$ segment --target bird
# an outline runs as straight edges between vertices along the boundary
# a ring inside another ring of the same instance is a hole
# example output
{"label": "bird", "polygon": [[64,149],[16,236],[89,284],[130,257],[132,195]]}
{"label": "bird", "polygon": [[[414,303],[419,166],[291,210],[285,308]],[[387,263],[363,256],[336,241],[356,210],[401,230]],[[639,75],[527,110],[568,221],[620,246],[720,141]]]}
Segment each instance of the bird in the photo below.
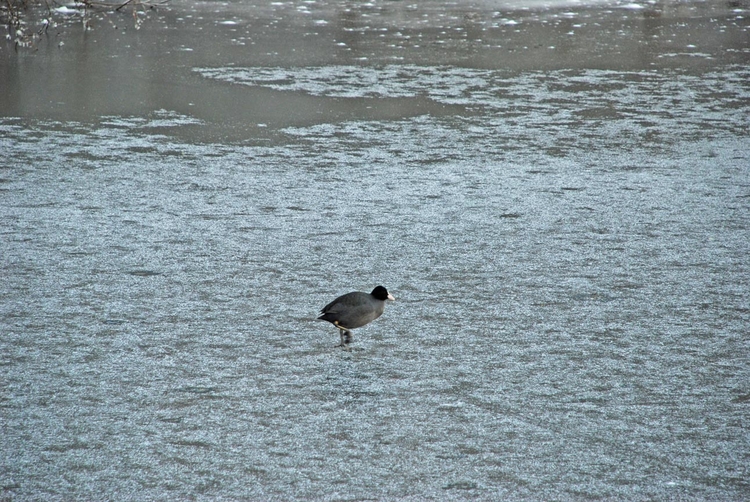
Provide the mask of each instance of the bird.
{"label": "bird", "polygon": [[377,286],[369,293],[355,291],[342,295],[323,307],[317,319],[330,322],[340,330],[341,343],[337,346],[346,347],[352,340],[351,330],[364,326],[381,316],[385,307],[386,300],[396,300],[383,286]]}

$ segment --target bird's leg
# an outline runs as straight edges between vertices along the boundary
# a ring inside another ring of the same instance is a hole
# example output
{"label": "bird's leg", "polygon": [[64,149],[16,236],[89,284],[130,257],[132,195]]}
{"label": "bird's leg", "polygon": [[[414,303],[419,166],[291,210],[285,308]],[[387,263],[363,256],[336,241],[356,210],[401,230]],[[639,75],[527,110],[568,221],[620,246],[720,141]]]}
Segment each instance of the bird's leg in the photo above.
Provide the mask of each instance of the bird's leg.
{"label": "bird's leg", "polygon": [[337,346],[347,348],[347,343],[348,345],[351,341],[351,332],[344,328],[340,327],[339,326],[340,332],[341,343]]}
{"label": "bird's leg", "polygon": [[339,347],[345,347],[346,343],[351,340],[345,335],[348,333],[348,330],[340,325],[338,321],[334,321],[334,325],[340,330],[340,335],[341,341],[339,345]]}

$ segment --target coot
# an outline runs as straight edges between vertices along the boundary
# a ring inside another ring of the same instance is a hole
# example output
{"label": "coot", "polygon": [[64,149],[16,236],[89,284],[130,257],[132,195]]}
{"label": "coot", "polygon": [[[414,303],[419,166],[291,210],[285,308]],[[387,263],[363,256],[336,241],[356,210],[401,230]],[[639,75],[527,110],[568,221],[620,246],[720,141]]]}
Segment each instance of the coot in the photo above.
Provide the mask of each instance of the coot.
{"label": "coot", "polygon": [[345,347],[353,338],[350,330],[361,327],[373,321],[383,313],[386,300],[396,300],[383,286],[376,286],[371,293],[357,292],[351,292],[337,298],[328,304],[321,310],[318,318],[333,323],[340,331],[341,342],[339,346]]}

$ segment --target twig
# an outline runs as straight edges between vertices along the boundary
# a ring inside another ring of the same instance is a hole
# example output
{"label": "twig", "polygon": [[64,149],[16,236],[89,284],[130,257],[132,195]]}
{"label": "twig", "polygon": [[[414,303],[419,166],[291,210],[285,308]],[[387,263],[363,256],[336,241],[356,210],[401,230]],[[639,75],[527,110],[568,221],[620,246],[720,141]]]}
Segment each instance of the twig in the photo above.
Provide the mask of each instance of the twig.
{"label": "twig", "polygon": [[122,4],[118,7],[114,10],[116,11],[118,11],[122,8],[129,4],[129,3],[134,0],[127,0],[126,2]]}

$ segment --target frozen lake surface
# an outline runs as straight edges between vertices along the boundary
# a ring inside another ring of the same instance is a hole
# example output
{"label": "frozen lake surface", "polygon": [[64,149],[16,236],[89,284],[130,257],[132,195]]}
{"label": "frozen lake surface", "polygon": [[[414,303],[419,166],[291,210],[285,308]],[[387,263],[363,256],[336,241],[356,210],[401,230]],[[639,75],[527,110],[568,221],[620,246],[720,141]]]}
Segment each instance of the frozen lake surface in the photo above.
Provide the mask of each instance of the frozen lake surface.
{"label": "frozen lake surface", "polygon": [[[0,262],[4,279],[0,285],[0,499],[7,500],[500,500],[659,499],[737,500],[750,497],[750,337],[750,54],[746,3],[519,3],[429,4],[320,2],[263,4],[176,2],[163,11],[132,15],[92,12],[84,34],[80,11],[59,12],[54,32],[17,49],[7,40],[0,51]],[[355,331],[351,352],[340,350],[338,330],[314,317],[330,299],[354,289],[368,291],[381,283],[398,298],[375,323]]]}

